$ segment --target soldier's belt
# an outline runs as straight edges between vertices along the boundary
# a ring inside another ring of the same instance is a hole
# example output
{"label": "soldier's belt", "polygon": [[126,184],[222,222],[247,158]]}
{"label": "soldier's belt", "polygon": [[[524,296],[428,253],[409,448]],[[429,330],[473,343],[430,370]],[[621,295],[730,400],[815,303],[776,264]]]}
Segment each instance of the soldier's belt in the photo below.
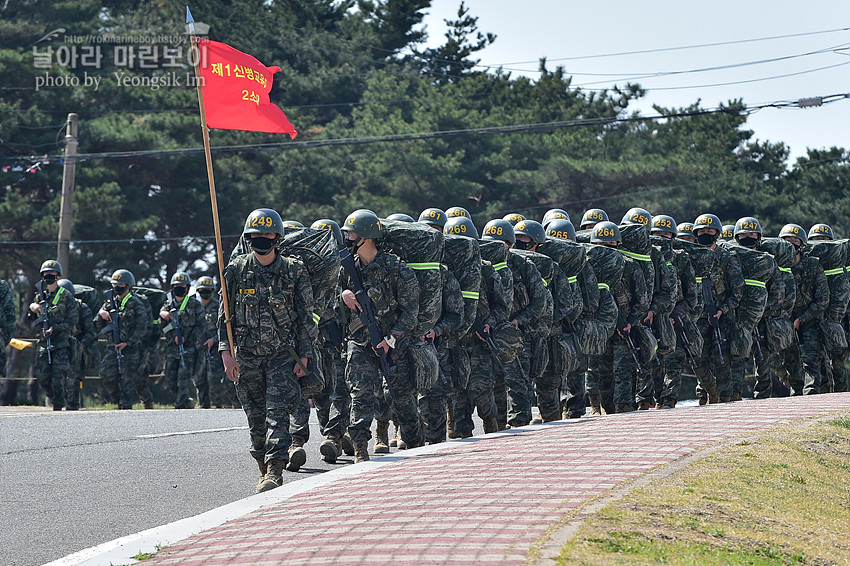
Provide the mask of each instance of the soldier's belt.
{"label": "soldier's belt", "polygon": [[348,326],[350,334],[352,334],[365,327],[364,325],[360,319],[361,318],[354,318]]}

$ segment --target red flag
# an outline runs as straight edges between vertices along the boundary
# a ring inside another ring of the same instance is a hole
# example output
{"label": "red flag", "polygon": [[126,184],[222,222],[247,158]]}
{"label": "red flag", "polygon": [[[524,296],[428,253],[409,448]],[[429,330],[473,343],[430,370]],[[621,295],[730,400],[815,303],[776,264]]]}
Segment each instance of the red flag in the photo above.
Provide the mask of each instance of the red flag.
{"label": "red flag", "polygon": [[293,139],[298,135],[282,110],[270,102],[269,93],[273,84],[273,74],[281,70],[278,66],[267,67],[255,58],[220,42],[199,38],[200,58],[200,72],[207,124],[209,128],[281,133],[288,133]]}

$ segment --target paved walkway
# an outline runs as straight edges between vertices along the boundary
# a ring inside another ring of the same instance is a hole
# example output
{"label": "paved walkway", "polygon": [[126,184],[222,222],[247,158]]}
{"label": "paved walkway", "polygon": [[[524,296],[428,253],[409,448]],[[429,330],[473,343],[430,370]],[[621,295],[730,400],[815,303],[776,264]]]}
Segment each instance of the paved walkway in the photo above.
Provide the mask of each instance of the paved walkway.
{"label": "paved walkway", "polygon": [[499,564],[525,564],[528,552],[556,522],[591,499],[662,465],[669,464],[711,445],[775,425],[850,409],[850,393],[846,393],[650,411],[546,424],[422,448],[334,471],[243,500],[253,511],[230,520],[206,518],[211,527],[196,527],[187,539],[186,523],[148,533],[146,543],[128,538],[118,549],[125,560],[101,554],[85,564],[121,564],[155,540],[169,546],[144,565],[313,565],[444,564],[448,565]]}

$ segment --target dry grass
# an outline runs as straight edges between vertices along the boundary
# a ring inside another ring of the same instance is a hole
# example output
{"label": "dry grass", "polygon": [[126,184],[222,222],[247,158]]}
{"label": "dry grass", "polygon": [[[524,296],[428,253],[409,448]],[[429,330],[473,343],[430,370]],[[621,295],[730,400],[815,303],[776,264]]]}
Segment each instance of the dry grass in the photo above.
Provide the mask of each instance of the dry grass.
{"label": "dry grass", "polygon": [[723,449],[663,479],[630,493],[626,498],[602,509],[585,522],[575,538],[564,546],[558,560],[561,565],[637,564],[718,565],[850,564],[850,414],[808,426],[782,426]]}

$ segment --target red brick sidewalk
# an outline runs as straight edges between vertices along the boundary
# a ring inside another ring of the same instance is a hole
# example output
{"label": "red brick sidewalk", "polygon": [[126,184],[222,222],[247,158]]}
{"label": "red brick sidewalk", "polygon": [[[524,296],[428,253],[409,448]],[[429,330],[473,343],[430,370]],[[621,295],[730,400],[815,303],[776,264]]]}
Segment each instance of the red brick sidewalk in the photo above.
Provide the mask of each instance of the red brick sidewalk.
{"label": "red brick sidewalk", "polygon": [[651,411],[549,424],[449,443],[436,450],[400,459],[380,468],[337,479],[201,533],[165,549],[144,565],[371,564],[525,564],[527,551],[558,519],[593,497],[662,464],[667,464],[714,443],[779,424],[850,408],[850,393],[754,401],[662,411]]}

